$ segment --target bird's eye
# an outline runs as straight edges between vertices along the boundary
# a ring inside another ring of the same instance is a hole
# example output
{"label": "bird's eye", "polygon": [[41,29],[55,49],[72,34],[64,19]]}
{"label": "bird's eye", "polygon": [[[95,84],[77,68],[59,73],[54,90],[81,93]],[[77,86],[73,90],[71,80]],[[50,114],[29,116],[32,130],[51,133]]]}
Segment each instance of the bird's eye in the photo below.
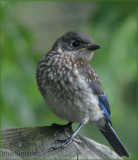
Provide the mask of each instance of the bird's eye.
{"label": "bird's eye", "polygon": [[74,47],[76,47],[80,46],[80,42],[78,40],[74,40],[72,43],[73,48]]}

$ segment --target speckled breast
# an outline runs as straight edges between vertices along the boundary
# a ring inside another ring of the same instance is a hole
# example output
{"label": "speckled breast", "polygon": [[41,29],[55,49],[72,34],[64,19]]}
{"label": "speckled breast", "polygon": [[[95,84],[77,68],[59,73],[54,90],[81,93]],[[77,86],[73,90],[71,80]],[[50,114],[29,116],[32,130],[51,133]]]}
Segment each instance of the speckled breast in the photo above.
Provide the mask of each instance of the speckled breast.
{"label": "speckled breast", "polygon": [[[95,109],[91,106],[93,105],[92,96],[93,96],[86,83],[85,82],[84,78],[80,75],[76,65],[74,57],[70,57],[70,55],[65,55],[63,54],[61,55],[57,53],[51,53],[50,51],[50,53],[43,57],[40,61],[37,68],[37,74],[36,72],[38,86],[49,108],[51,108],[54,113],[60,117],[69,121],[75,122],[88,121],[90,110],[91,110]],[[90,113],[94,113],[93,111]]]}

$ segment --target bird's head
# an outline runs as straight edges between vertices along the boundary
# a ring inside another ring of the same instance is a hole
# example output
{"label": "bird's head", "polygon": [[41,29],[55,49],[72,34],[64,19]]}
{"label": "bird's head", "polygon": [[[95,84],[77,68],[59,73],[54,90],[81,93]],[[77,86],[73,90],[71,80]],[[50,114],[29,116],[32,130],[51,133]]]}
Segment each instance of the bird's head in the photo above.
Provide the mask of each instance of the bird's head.
{"label": "bird's head", "polygon": [[58,39],[53,46],[52,50],[53,50],[57,51],[62,54],[69,54],[75,56],[75,58],[80,58],[89,62],[92,58],[94,53],[94,50],[99,49],[100,49],[100,46],[93,43],[95,42],[86,34],[82,32],[75,31],[71,31],[69,32],[68,32]]}

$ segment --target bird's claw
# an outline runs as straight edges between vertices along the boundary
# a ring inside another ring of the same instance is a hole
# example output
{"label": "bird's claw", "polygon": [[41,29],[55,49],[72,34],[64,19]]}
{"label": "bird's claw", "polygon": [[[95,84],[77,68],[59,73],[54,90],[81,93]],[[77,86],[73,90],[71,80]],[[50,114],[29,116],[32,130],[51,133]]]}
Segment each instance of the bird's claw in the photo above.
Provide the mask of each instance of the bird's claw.
{"label": "bird's claw", "polygon": [[82,143],[82,142],[79,137],[80,136],[78,136],[74,137],[74,139],[72,141],[80,143]]}
{"label": "bird's claw", "polygon": [[57,140],[54,141],[57,143],[62,143],[58,146],[51,147],[49,150],[51,150],[49,151],[53,150],[66,147],[68,145],[72,142],[72,137],[70,137],[70,138],[62,140],[61,139]]}
{"label": "bird's claw", "polygon": [[69,138],[67,139],[62,139],[64,140],[61,139],[55,140],[55,142],[60,143],[66,143],[71,141],[73,139]]}

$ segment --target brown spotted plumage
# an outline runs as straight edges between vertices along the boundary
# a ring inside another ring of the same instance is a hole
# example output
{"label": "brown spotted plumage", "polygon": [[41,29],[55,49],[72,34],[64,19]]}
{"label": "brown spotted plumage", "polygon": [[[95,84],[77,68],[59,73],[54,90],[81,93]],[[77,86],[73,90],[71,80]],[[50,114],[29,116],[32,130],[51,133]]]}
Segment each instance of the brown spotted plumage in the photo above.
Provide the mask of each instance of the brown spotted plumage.
{"label": "brown spotted plumage", "polygon": [[95,45],[93,41],[89,36],[82,32],[72,31],[67,33],[58,39],[55,43],[52,48],[39,62],[37,67],[36,76],[38,86],[40,91],[46,102],[48,107],[58,116],[70,122],[76,122],[80,123],[79,127],[71,137],[66,140],[60,140],[61,144],[59,146],[51,147],[51,149],[56,149],[67,146],[74,138],[77,134],[80,129],[87,123],[93,124],[98,127],[103,134],[115,150],[120,156],[129,156],[123,145],[112,128],[112,124],[110,116],[110,109],[107,97],[101,85],[97,75],[95,71],[89,63],[92,58],[94,54],[94,50],[101,48],[99,45]]}

